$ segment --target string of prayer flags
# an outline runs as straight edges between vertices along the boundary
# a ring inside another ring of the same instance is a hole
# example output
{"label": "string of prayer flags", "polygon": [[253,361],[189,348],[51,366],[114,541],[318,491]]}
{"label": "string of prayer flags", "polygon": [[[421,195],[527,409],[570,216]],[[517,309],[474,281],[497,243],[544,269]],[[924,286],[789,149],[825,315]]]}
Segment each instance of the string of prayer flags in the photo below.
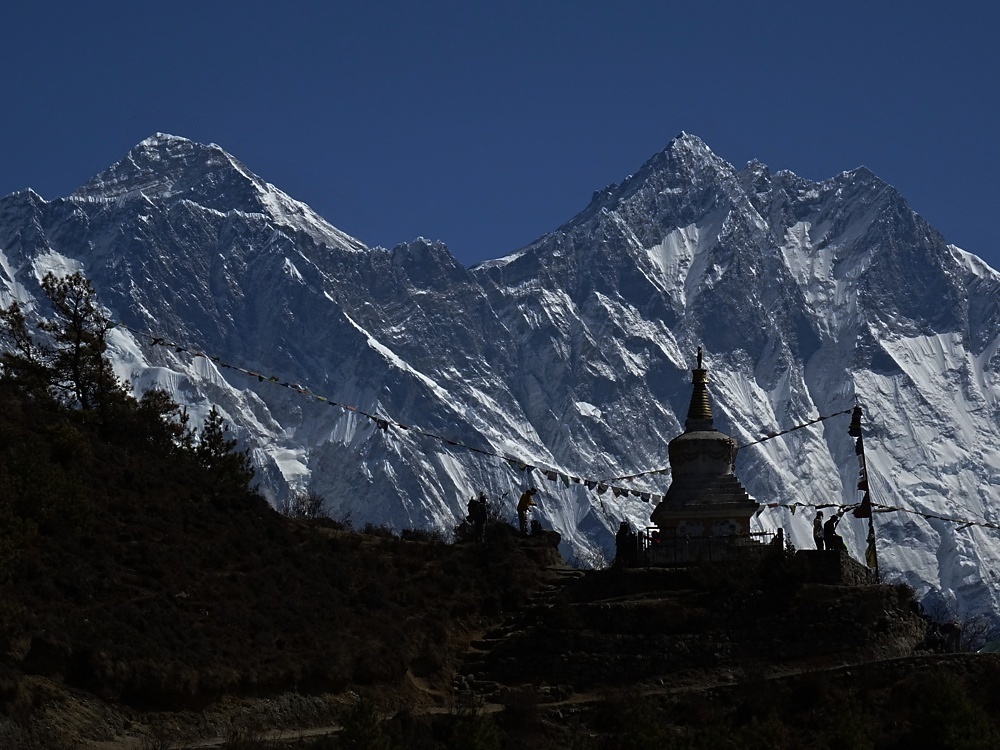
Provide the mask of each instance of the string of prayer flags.
{"label": "string of prayer flags", "polygon": [[851,413],[851,408],[827,415],[817,417],[800,424],[787,429],[776,432],[769,432],[763,437],[757,440],[739,445],[737,446],[737,450],[754,445],[759,444],[778,437],[840,415]]}
{"label": "string of prayer flags", "polygon": [[[872,513],[889,513],[900,512],[918,516],[932,520],[938,520],[958,524],[956,531],[974,527],[1000,530],[1000,524],[977,519],[973,520],[925,512],[903,507],[883,505],[871,502],[869,497],[869,502]],[[819,504],[794,502],[788,503],[771,502],[760,504],[758,510],[766,509],[785,508],[792,510],[798,507],[808,507],[817,509],[830,508],[836,508],[845,512],[860,509],[864,506],[864,501],[860,504],[848,504],[826,503]]]}
{"label": "string of prayer flags", "polygon": [[630,475],[625,475],[611,478],[607,481],[632,481],[638,478],[650,475],[659,474],[668,474],[671,470],[668,468],[658,468],[645,471]]}
{"label": "string of prayer flags", "polygon": [[[142,338],[148,338],[152,345],[170,348],[175,352],[206,359],[226,369],[238,371],[258,381],[277,385],[364,417],[372,421],[377,430],[388,433],[390,427],[411,432],[477,453],[504,461],[512,468],[529,475],[537,467],[519,458],[468,445],[462,442],[370,414],[354,406],[340,403],[312,391],[299,384],[222,361],[219,357],[169,341],[165,338],[132,328],[125,323],[115,322],[115,326],[125,329]],[[765,508],[787,507],[794,513],[797,507],[814,507],[818,509],[835,507],[853,511],[856,518],[870,518],[875,513],[904,512],[936,520],[959,524],[959,530],[976,527],[1000,530],[1000,524],[931,514],[910,509],[876,504],[871,501],[864,455],[860,407],[856,407],[818,417],[786,430],[770,433],[762,439],[738,446],[747,447],[840,415],[853,413],[848,433],[856,438],[855,451],[859,461],[859,490],[865,493],[861,503],[851,505],[799,503],[786,504],[770,503],[759,505],[757,514]],[[669,473],[670,469],[665,467],[607,480],[584,479],[553,470],[541,470],[552,481],[560,480],[567,488],[571,483],[580,484],[602,497],[610,488],[616,497],[636,497],[645,502],[660,503],[664,495],[636,489],[628,489],[610,484],[619,481],[630,482],[644,476]],[[869,547],[874,555],[874,534],[870,530]],[[599,498],[599,503],[603,508],[603,499]]]}

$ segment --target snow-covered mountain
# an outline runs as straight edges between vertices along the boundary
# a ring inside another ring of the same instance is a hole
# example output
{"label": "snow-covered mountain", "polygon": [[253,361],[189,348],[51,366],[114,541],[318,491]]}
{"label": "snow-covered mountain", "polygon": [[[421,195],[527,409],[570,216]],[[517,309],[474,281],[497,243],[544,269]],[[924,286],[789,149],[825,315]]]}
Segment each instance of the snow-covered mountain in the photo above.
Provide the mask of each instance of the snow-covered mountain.
{"label": "snow-covered mountain", "polygon": [[[510,514],[524,485],[538,485],[543,521],[562,533],[564,553],[584,564],[601,561],[622,518],[646,527],[652,506],[633,496],[596,495],[580,483],[549,482],[540,471],[520,471],[519,462],[573,477],[604,479],[667,467],[666,445],[683,427],[695,348],[705,348],[717,425],[743,443],[862,403],[873,500],[908,510],[876,515],[882,570],[962,614],[1000,610],[1000,532],[923,517],[923,513],[1000,523],[1000,275],[976,257],[947,244],[892,188],[863,167],[817,183],[752,162],[739,171],[691,135],[681,134],[625,181],[595,193],[590,205],[562,227],[506,257],[466,269],[439,243],[419,239],[391,249],[367,248],[253,173],[221,149],[158,133],[69,197],[47,201],[29,190],[0,199],[0,295],[44,311],[38,282],[47,270],[83,269],[114,317],[129,326],[114,331],[115,367],[139,389],[158,383],[199,417],[216,403],[254,453],[263,488],[274,499],[305,488],[325,496],[332,516],[393,526],[449,529],[464,516],[467,498],[483,489]],[[857,464],[844,416],[741,450],[736,473],[759,502],[785,505],[857,502]],[[811,511],[776,507],[758,516],[762,528],[783,527],[795,546],[809,546]],[[856,557],[863,548],[866,522],[850,519],[839,527]],[[627,486],[662,494],[670,478],[658,472]],[[163,347],[132,331],[147,331],[182,347]],[[364,413],[391,423],[384,430]]]}

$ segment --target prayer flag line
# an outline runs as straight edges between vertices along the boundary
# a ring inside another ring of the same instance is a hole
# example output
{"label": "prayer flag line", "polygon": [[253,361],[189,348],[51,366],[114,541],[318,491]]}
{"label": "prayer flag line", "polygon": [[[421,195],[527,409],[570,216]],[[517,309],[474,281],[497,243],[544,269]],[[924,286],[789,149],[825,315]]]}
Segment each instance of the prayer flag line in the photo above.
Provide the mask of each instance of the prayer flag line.
{"label": "prayer flag line", "polygon": [[[662,493],[627,488],[611,484],[618,481],[631,481],[643,476],[669,473],[669,468],[655,469],[605,480],[588,479],[552,469],[538,467],[536,462],[529,463],[520,458],[477,447],[415,427],[371,414],[355,406],[340,403],[314,392],[298,383],[283,379],[275,375],[267,375],[230,363],[201,351],[180,345],[146,331],[138,330],[120,321],[113,325],[150,340],[150,344],[173,349],[177,353],[186,353],[192,356],[205,358],[225,368],[256,378],[261,383],[268,383],[280,386],[323,403],[358,414],[370,420],[378,430],[388,433],[390,427],[414,433],[453,446],[503,461],[516,470],[529,474],[537,470],[549,481],[561,481],[567,489],[571,484],[579,484],[596,493],[603,505],[603,495],[610,490],[614,497],[634,497],[645,503],[659,503],[662,499]],[[873,513],[900,512],[961,525],[958,530],[974,527],[1000,530],[1000,524],[927,513],[906,508],[885,505],[871,502]],[[793,512],[798,507],[828,508],[833,507],[850,510],[860,507],[862,503],[850,504],[824,503],[762,503],[757,513],[765,509],[788,508]],[[830,418],[851,413],[853,408],[815,418],[799,425],[767,435],[755,441],[739,445],[737,449],[761,443]]]}

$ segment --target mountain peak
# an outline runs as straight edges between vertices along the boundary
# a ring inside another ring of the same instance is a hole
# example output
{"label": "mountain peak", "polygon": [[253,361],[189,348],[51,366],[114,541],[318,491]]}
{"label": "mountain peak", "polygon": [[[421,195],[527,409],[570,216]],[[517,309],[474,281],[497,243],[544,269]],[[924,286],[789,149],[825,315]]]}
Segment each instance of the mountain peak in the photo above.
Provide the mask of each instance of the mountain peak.
{"label": "mountain peak", "polygon": [[[620,183],[614,183],[593,193],[591,201],[585,209],[558,229],[564,231],[599,218],[605,212],[620,212],[635,233],[645,236],[646,230],[639,226],[649,217],[654,215],[656,224],[663,216],[688,217],[680,220],[690,223],[694,215],[700,211],[696,206],[715,205],[718,195],[730,192],[729,184],[735,182],[736,174],[733,166],[717,155],[697,136],[681,131],[665,148],[655,154],[636,172]],[[662,240],[661,231],[664,227],[658,227],[647,238],[653,245]]]}
{"label": "mountain peak", "polygon": [[697,136],[680,130],[680,133],[671,140],[666,149],[671,150],[677,149],[691,151],[707,151],[711,153],[706,143]]}
{"label": "mountain peak", "polygon": [[708,168],[710,172],[721,173],[719,172],[732,173],[733,169],[731,165],[713,152],[702,139],[692,134],[683,131],[670,141],[664,149],[650,159],[646,166],[656,171],[666,169],[671,172],[678,172],[688,174]]}
{"label": "mountain peak", "polygon": [[659,154],[671,162],[678,163],[718,162],[726,163],[714,153],[704,140],[695,135],[682,131],[672,139]]}
{"label": "mountain peak", "polygon": [[268,191],[268,185],[216,144],[203,145],[185,138],[158,132],[135,145],[123,159],[102,172],[73,193],[72,197],[87,200],[116,200],[140,195],[167,200],[190,200],[211,209],[222,211],[236,210],[259,212],[263,210],[262,195]]}
{"label": "mountain peak", "polygon": [[139,197],[169,206],[185,200],[219,213],[239,212],[265,215],[277,224],[306,232],[317,242],[346,249],[364,250],[363,244],[332,226],[305,204],[295,200],[253,173],[238,160],[216,144],[200,144],[185,138],[158,132],[135,145],[123,159],[97,175],[71,195],[72,199],[90,202],[115,202]]}
{"label": "mountain peak", "polygon": [[135,148],[154,148],[169,144],[179,145],[186,145],[197,146],[194,142],[182,137],[160,132],[158,132],[142,140]]}

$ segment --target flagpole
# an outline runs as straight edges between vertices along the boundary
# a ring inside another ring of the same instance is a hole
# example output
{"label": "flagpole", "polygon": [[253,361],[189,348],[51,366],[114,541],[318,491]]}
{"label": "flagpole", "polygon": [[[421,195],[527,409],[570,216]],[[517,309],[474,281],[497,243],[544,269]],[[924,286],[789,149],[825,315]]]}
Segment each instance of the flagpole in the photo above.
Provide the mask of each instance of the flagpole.
{"label": "flagpole", "polygon": [[863,414],[860,406],[856,405],[853,410],[851,423],[848,431],[849,435],[856,438],[855,450],[859,464],[859,477],[858,490],[863,490],[864,494],[861,504],[853,512],[855,518],[868,518],[868,533],[866,542],[865,561],[869,568],[874,568],[876,581],[881,582],[878,559],[868,476],[861,424]]}

